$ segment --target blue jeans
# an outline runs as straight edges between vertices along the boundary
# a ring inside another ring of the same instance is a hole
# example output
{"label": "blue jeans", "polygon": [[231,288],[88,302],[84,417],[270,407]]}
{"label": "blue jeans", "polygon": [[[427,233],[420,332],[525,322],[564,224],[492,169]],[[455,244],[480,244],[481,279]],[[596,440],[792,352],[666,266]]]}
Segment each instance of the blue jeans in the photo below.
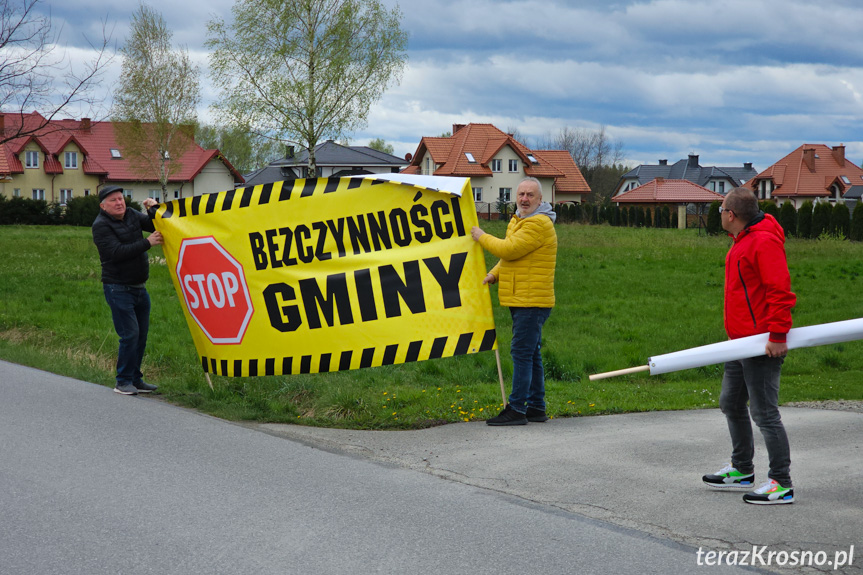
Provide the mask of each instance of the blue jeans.
{"label": "blue jeans", "polygon": [[140,383],[142,379],[141,365],[147,341],[151,303],[150,298],[146,289],[119,284],[102,284],[106,300],[111,310],[114,327],[120,339],[116,369],[117,373],[116,378],[117,385]]}
{"label": "blue jeans", "polygon": [[720,408],[726,417],[732,441],[732,465],[743,473],[754,473],[754,441],[750,415],[760,429],[768,455],[769,465],[768,477],[785,487],[791,487],[790,466],[790,447],[786,432],[779,413],[778,404],[780,373],[784,358],[771,358],[765,355],[726,363],[719,402]]}
{"label": "blue jeans", "polygon": [[520,413],[525,413],[528,407],[545,410],[545,400],[544,371],[541,353],[542,328],[551,313],[551,308],[523,307],[525,308],[511,307],[512,330],[511,354],[513,362],[512,393],[509,397],[509,403],[512,409]]}

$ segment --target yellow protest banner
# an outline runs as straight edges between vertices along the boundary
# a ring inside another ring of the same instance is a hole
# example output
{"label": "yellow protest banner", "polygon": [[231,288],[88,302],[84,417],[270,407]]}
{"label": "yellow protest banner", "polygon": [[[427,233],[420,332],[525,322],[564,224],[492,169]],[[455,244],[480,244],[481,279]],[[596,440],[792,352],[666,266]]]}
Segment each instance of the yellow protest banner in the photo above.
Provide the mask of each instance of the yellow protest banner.
{"label": "yellow protest banner", "polygon": [[301,179],[176,200],[159,206],[154,224],[164,237],[163,251],[204,371],[230,377],[328,372],[425,360],[497,349],[489,288],[481,283],[486,274],[482,248],[470,238],[470,228],[478,222],[468,179],[393,175],[358,178]]}

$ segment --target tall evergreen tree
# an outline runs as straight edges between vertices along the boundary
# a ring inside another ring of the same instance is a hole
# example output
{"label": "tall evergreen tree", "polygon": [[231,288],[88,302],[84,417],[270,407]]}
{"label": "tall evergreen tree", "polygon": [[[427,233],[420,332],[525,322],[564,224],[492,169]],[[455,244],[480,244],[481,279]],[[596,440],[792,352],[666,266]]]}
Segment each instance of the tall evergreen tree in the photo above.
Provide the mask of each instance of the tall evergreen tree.
{"label": "tall evergreen tree", "polygon": [[785,201],[781,207],[778,220],[784,231],[787,236],[797,236],[797,213],[792,202],[790,201]]}

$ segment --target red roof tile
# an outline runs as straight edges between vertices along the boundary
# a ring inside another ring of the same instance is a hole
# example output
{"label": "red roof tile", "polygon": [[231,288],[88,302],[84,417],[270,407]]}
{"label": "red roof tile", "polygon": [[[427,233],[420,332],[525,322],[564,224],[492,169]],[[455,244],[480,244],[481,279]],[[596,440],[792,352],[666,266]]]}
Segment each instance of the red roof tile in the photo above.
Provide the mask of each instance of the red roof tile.
{"label": "red roof tile", "polygon": [[[490,166],[491,160],[506,146],[511,147],[526,165],[525,174],[536,177],[555,177],[555,186],[560,191],[590,193],[590,189],[569,153],[561,150],[553,151],[532,151],[509,135],[503,132],[491,124],[468,124],[456,128],[452,137],[423,137],[420,143],[410,165],[401,172],[406,173],[422,173],[424,168],[421,164],[427,151],[435,165],[432,174],[441,176],[480,177],[492,177],[493,173]],[[528,156],[533,155],[539,163],[533,163]],[[468,153],[473,157],[474,163],[468,159]]]}
{"label": "red roof tile", "polygon": [[[773,197],[825,197],[832,196],[831,186],[836,183],[843,194],[853,185],[863,185],[863,170],[845,158],[845,149],[843,145],[832,147],[821,144],[803,144],[768,168],[760,173],[746,185],[756,191],[763,180],[772,180],[774,184]],[[848,179],[849,183],[843,181],[843,176]]]}
{"label": "red roof tile", "polygon": [[611,202],[620,203],[653,204],[676,203],[710,203],[723,200],[724,196],[687,180],[666,180],[658,178],[636,188],[612,198]]}
{"label": "red roof tile", "polygon": [[[18,156],[29,141],[35,141],[46,155],[44,167],[47,174],[63,173],[63,166],[57,157],[72,140],[80,148],[84,156],[82,167],[85,173],[93,175],[105,175],[108,180],[120,182],[125,181],[140,181],[141,177],[133,168],[127,157],[113,158],[110,149],[119,149],[112,122],[98,122],[87,120],[60,120],[50,122],[34,136],[15,138],[2,147],[3,158],[13,174],[24,171]],[[242,175],[216,150],[205,150],[193,142],[191,146],[180,158],[173,160],[182,167],[169,177],[169,182],[184,182],[193,180],[214,157],[223,161],[238,182],[243,182]],[[25,126],[37,125],[45,120],[37,113],[23,115],[4,114],[5,130],[15,129],[23,121]]]}

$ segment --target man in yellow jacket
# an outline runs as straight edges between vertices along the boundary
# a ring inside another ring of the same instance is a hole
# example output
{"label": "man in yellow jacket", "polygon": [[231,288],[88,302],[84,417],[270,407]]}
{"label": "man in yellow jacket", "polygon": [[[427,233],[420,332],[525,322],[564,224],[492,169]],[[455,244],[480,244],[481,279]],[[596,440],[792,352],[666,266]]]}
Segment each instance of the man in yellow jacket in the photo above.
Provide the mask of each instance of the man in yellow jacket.
{"label": "man in yellow jacket", "polygon": [[501,259],[483,279],[483,284],[499,282],[498,296],[501,305],[509,307],[512,319],[511,355],[513,362],[512,390],[507,404],[501,413],[487,421],[487,425],[523,425],[532,422],[543,422],[547,420],[545,398],[544,372],[540,349],[543,326],[555,303],[554,282],[557,248],[557,238],[554,226],[556,216],[549,203],[542,201],[542,184],[535,178],[524,178],[517,188],[517,211],[507,226],[505,239],[499,239],[474,226],[470,235],[486,250]]}

